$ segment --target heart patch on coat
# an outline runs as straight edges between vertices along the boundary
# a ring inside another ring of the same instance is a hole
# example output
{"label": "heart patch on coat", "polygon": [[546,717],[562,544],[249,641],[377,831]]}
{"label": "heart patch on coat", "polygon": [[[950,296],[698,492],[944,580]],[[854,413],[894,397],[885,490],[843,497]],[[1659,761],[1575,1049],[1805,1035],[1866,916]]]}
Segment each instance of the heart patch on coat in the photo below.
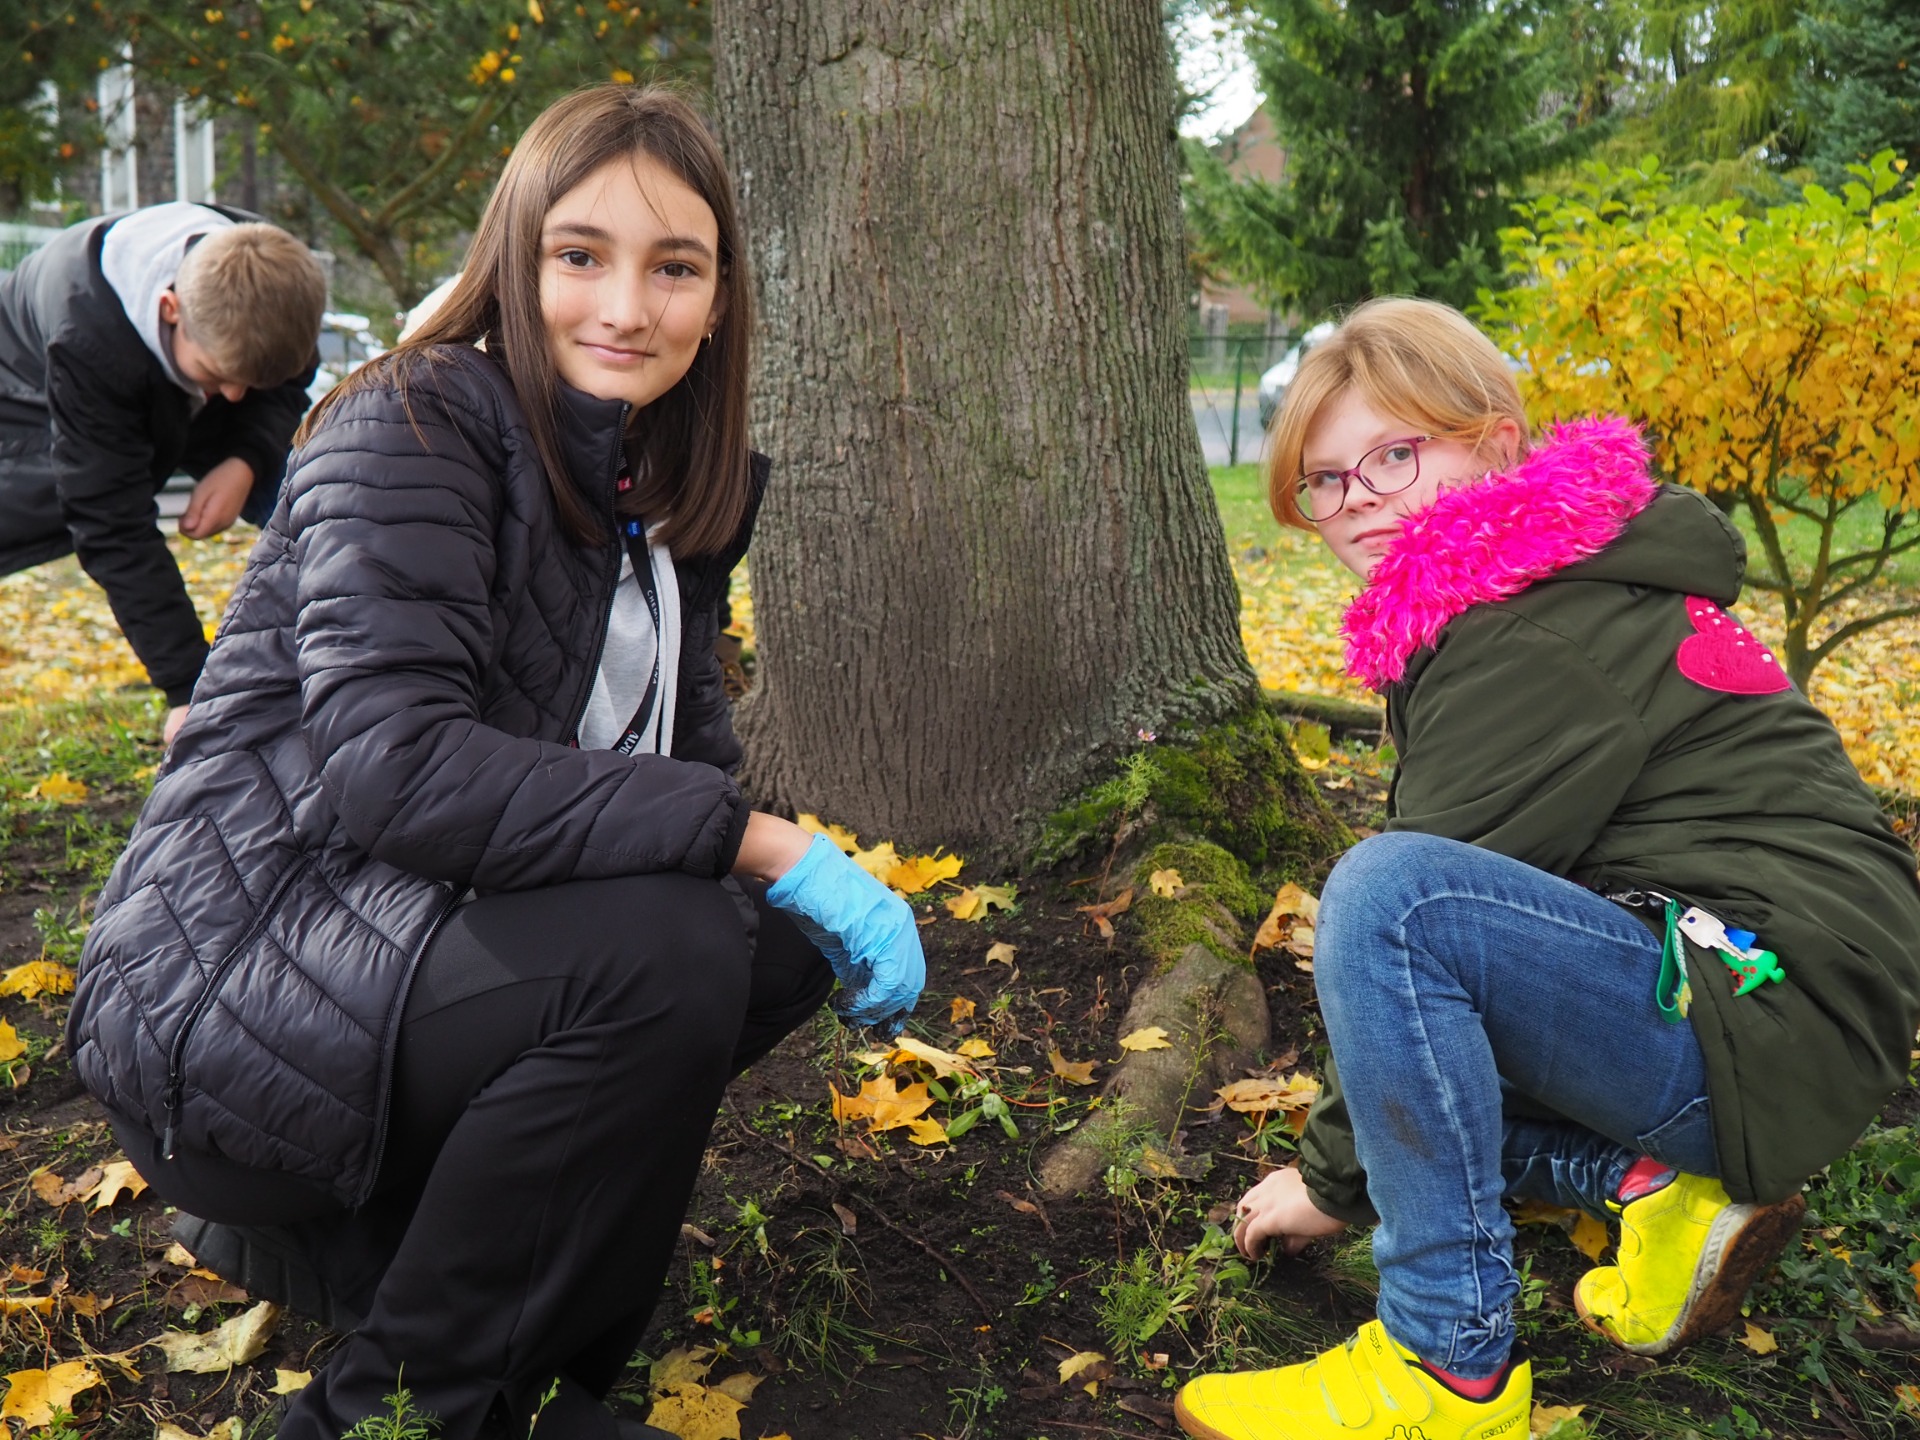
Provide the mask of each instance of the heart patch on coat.
{"label": "heart patch on coat", "polygon": [[1756,695],[1777,693],[1791,688],[1783,668],[1764,644],[1757,641],[1737,618],[1703,597],[1686,597],[1686,609],[1696,633],[1682,641],[1676,657],[1682,675],[1708,689],[1733,694]]}

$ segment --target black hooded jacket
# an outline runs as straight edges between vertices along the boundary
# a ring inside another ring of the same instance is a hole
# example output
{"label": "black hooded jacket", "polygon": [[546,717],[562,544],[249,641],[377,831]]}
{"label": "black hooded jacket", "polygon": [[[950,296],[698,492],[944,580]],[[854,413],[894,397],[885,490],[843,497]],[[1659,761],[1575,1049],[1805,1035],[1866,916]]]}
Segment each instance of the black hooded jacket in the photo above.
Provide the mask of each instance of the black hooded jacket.
{"label": "black hooded jacket", "polygon": [[[610,523],[629,407],[562,389],[570,483],[608,524],[607,543],[583,548],[563,531],[525,418],[503,369],[478,350],[445,345],[414,361],[403,393],[390,373],[343,399],[291,460],[287,488],[234,594],[184,728],[101,898],[82,958],[68,1034],[78,1074],[109,1109],[189,1148],[311,1179],[353,1205],[367,1195],[379,1168],[397,1026],[413,969],[437,925],[466,892],[531,889],[575,880],[665,871],[720,878],[736,857],[749,811],[729,773],[740,758],[713,644],[728,574],[746,550],[753,510],[724,554],[675,558],[684,619],[672,756],[618,754],[571,745],[596,672],[622,556]],[[765,486],[765,461],[755,457],[754,510]]]}
{"label": "black hooded jacket", "polygon": [[[292,435],[308,405],[306,389],[314,370],[274,388],[252,391],[237,405],[215,395],[197,410],[143,341],[101,269],[101,246],[109,229],[127,216],[115,214],[73,226],[0,278],[0,573],[11,573],[72,552],[108,596],[116,621],[170,705],[186,704],[207,652],[203,626],[157,523],[154,496],[176,470],[199,476],[230,456],[246,460],[260,486],[278,480]],[[242,222],[259,217],[207,206]]]}

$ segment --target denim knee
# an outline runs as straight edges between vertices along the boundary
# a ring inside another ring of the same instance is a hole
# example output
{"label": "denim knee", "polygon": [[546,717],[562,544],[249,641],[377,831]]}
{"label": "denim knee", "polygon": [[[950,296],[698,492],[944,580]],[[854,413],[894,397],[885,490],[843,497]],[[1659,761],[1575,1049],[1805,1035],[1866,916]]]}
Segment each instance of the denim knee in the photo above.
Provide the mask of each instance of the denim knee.
{"label": "denim knee", "polygon": [[1457,843],[1414,832],[1389,832],[1365,838],[1340,859],[1323,889],[1316,931],[1315,960],[1316,983],[1324,989],[1370,970],[1371,938],[1400,926],[1430,888],[1437,867],[1444,864],[1445,853]]}

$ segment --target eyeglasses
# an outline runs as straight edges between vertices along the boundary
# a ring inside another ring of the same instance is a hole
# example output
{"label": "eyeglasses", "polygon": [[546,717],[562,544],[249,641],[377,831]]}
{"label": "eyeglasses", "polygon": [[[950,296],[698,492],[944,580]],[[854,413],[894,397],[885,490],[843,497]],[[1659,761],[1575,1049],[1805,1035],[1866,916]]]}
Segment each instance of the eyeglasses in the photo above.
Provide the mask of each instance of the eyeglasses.
{"label": "eyeglasses", "polygon": [[1317,525],[1331,519],[1343,509],[1351,482],[1357,480],[1371,493],[1382,496],[1397,493],[1415,484],[1419,477],[1419,447],[1435,437],[1422,435],[1386,442],[1367,451],[1352,468],[1344,470],[1318,470],[1302,475],[1296,482],[1296,501],[1302,515]]}

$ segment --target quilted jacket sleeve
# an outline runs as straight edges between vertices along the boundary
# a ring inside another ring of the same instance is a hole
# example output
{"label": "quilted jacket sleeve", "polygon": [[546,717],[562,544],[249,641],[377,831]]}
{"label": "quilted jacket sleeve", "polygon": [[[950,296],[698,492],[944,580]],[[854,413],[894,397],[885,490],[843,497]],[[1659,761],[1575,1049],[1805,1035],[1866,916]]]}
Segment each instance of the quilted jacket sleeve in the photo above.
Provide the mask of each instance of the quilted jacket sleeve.
{"label": "quilted jacket sleeve", "polygon": [[[497,549],[510,508],[537,502],[503,481],[509,466],[531,466],[532,442],[466,387],[447,395],[428,376],[403,398],[389,389],[364,389],[346,398],[298,455],[289,479],[291,532],[298,572],[295,638],[304,737],[316,769],[351,838],[376,858],[425,877],[491,890],[534,888],[572,880],[664,871],[716,877],[731,868],[747,810],[734,782],[714,765],[657,756],[626,757],[509,734],[481,722],[479,698],[496,641],[492,595]],[[551,527],[533,526],[517,533],[554,536]]]}

